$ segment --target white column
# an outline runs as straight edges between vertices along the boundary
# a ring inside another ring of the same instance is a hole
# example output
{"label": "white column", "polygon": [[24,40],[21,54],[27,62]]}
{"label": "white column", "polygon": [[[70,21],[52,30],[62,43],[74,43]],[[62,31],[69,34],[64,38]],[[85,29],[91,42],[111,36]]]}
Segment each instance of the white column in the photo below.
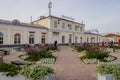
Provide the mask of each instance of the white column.
{"label": "white column", "polygon": [[27,33],[25,29],[24,31],[24,44],[28,43],[27,42]]}
{"label": "white column", "polygon": [[52,32],[50,30],[48,33],[48,44],[52,44],[53,43],[52,40],[53,42]]}
{"label": "white column", "polygon": [[67,31],[65,38],[65,43],[69,43],[69,33]]}
{"label": "white column", "polygon": [[38,43],[42,43],[39,41],[41,41],[40,34],[40,30],[38,33]]}
{"label": "white column", "polygon": [[11,44],[11,29],[8,29],[8,44]]}

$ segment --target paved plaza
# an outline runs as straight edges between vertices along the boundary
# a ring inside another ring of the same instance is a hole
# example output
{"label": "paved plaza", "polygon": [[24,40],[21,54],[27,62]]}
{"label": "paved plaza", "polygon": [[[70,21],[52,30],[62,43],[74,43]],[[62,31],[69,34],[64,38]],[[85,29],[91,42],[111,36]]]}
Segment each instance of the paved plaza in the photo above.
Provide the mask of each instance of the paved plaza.
{"label": "paved plaza", "polygon": [[[85,64],[79,59],[80,58],[78,57],[83,55],[83,51],[82,53],[79,53],[73,50],[74,49],[69,46],[61,46],[60,49],[61,47],[60,51],[54,52],[52,53],[57,56],[57,60],[55,64],[46,64],[49,66],[53,68],[55,72],[54,80],[97,80],[96,69],[97,65],[95,64]],[[4,62],[9,63],[11,62],[9,61],[16,60],[20,60],[18,56],[21,54],[25,54],[22,52],[16,52],[18,53],[14,53],[9,55],[4,56]],[[111,53],[111,55],[117,56],[119,58],[116,60],[112,62],[114,62],[119,63],[120,61],[119,52],[117,52],[113,53],[114,52],[110,51]]]}
{"label": "paved plaza", "polygon": [[53,80],[96,80],[95,73],[95,69],[96,65],[89,65],[89,67],[79,60],[78,56],[79,54],[77,52],[73,51],[73,49],[71,47],[67,46],[63,46],[62,45],[61,50],[60,52],[57,52],[57,61],[55,65],[53,66],[55,70],[55,79]]}

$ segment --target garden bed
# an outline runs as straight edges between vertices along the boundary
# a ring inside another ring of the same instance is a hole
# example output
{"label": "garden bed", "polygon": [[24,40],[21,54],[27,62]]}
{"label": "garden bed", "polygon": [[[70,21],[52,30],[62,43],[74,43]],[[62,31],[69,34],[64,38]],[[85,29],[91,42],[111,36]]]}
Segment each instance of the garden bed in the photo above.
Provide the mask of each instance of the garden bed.
{"label": "garden bed", "polygon": [[56,59],[54,58],[42,58],[40,61],[41,63],[46,64],[55,64]]}
{"label": "garden bed", "polygon": [[99,49],[101,48],[96,47],[92,47],[90,48],[91,47],[83,49],[87,51],[86,52],[83,56],[80,56],[80,59],[86,64],[96,64],[99,62],[97,61],[104,62],[111,62],[117,59],[117,57],[110,55],[108,54],[110,53],[103,50]]}
{"label": "garden bed", "polygon": [[18,56],[23,60],[25,61],[34,62],[41,61],[42,63],[53,64],[55,63],[56,59],[55,55],[54,57],[51,51],[44,49],[40,50],[29,50],[26,54]]}
{"label": "garden bed", "polygon": [[50,68],[42,65],[32,65],[18,66],[11,64],[0,63],[0,80],[53,80],[53,76],[54,72],[53,69]]}
{"label": "garden bed", "polygon": [[85,59],[82,61],[86,64],[97,64],[98,62],[98,60],[96,59]]}
{"label": "garden bed", "polygon": [[98,80],[120,80],[120,64],[102,64],[98,66],[97,69],[98,76]]}

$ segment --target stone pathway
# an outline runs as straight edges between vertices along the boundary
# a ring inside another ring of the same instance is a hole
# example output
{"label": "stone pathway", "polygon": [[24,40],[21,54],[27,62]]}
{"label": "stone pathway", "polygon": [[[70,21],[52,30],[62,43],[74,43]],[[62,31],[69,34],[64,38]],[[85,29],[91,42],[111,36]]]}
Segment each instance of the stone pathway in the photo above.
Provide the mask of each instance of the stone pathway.
{"label": "stone pathway", "polygon": [[11,61],[16,60],[21,60],[19,57],[19,55],[24,54],[24,52],[17,52],[13,53],[9,55],[5,55],[3,58],[4,63],[11,63]]}
{"label": "stone pathway", "polygon": [[72,48],[68,46],[62,46],[61,49],[61,51],[56,53],[58,54],[57,57],[57,61],[55,65],[52,65],[53,69],[54,67],[55,72],[55,76],[54,80],[96,80],[94,71],[96,66],[97,65],[90,65],[82,64],[84,63],[80,61],[78,57],[78,53],[74,51],[72,51]]}

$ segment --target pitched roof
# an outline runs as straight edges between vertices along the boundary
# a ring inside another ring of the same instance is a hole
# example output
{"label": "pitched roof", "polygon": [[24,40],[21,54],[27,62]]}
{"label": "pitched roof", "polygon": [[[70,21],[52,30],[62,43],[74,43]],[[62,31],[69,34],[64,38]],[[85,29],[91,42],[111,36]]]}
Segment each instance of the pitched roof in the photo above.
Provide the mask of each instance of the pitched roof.
{"label": "pitched roof", "polygon": [[48,18],[49,18],[49,17],[58,19],[63,20],[70,22],[72,22],[78,24],[83,25],[85,24],[81,23],[70,20],[58,17],[52,15],[50,16],[44,17],[37,20],[33,21],[34,22]]}
{"label": "pitched roof", "polygon": [[114,37],[115,36],[120,37],[120,35],[111,33],[107,34],[106,33],[105,37]]}
{"label": "pitched roof", "polygon": [[2,24],[15,25],[22,26],[31,27],[44,29],[49,29],[45,27],[40,25],[37,25],[29,23],[20,22],[16,19],[12,21],[0,19],[0,24]]}

